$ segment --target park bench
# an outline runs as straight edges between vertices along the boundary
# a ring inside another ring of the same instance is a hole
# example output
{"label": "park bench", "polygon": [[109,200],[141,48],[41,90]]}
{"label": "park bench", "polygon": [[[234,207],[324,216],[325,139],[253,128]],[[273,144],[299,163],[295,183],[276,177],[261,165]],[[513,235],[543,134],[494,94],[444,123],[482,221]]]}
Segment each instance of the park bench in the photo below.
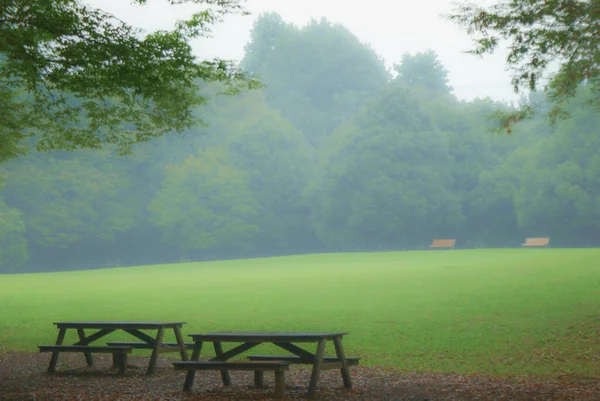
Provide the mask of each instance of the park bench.
{"label": "park bench", "polygon": [[[255,371],[255,385],[262,388],[262,375],[264,371],[273,371],[275,375],[275,393],[277,397],[285,397],[285,370],[289,369],[290,362],[279,361],[182,361],[173,363],[176,370],[185,370],[189,371],[204,370],[213,370],[226,371],[230,370],[251,371]],[[257,376],[256,372],[260,372],[260,382],[257,382]],[[189,388],[184,388],[184,391],[189,391]]]}
{"label": "park bench", "polygon": [[434,239],[431,245],[429,245],[429,249],[453,249],[455,245],[456,240],[454,239]]}
{"label": "park bench", "polygon": [[549,238],[526,238],[526,240],[524,244],[522,244],[522,247],[547,247],[549,244]]}
{"label": "park bench", "polygon": [[[60,352],[69,352],[84,353],[89,366],[93,366],[93,362],[90,353],[111,353],[113,356],[113,366],[117,366],[119,369],[119,374],[124,376],[127,363],[127,354],[132,353],[132,347],[114,346],[100,346],[78,345],[46,345],[42,346],[38,346],[40,352],[51,352],[55,353]],[[49,366],[48,372],[56,372],[56,361]]]}
{"label": "park bench", "polygon": [[[266,355],[252,355],[247,358],[252,361],[281,361],[293,364],[310,364],[315,363],[311,360],[294,355],[284,355],[280,356]],[[259,370],[255,370],[255,387],[263,387],[263,371]],[[361,358],[357,357],[345,357],[347,366],[357,366]],[[324,356],[322,360],[326,363],[334,363],[338,361],[337,357]]]}

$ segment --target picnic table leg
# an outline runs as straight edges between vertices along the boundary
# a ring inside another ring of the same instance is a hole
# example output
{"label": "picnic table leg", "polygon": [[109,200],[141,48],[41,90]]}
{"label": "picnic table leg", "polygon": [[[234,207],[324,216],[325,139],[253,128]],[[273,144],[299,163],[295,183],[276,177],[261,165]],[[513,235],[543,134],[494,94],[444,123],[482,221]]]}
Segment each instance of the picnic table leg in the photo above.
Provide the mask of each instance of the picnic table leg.
{"label": "picnic table leg", "polygon": [[[88,352],[85,352],[84,354],[86,362],[88,366],[93,366],[94,364],[92,354]],[[84,329],[77,329],[77,332],[80,342],[84,342],[86,338],[85,334]]]}
{"label": "picnic table leg", "polygon": [[[125,376],[126,369],[128,357],[127,353],[126,353],[122,351],[117,353],[118,357],[117,356],[118,361],[119,375],[124,376]],[[113,353],[113,355],[113,363],[114,365],[114,360],[115,358]]]}
{"label": "picnic table leg", "polygon": [[[193,385],[194,380],[196,371],[194,370],[188,370],[185,381],[183,391],[190,391]],[[198,361],[201,351],[203,342],[195,342],[195,343],[191,358],[192,361]]]}
{"label": "picnic table leg", "polygon": [[284,372],[280,370],[276,370],[278,371],[275,371],[275,395],[278,397],[284,397],[285,395],[285,387]]}
{"label": "picnic table leg", "polygon": [[260,370],[255,370],[254,373],[254,386],[257,388],[263,388],[264,386],[264,372]]}
{"label": "picnic table leg", "polygon": [[308,394],[308,398],[314,397],[316,391],[317,385],[319,378],[321,366],[323,362],[324,351],[325,345],[325,340],[321,339],[318,343],[317,350],[314,363],[309,386]]}
{"label": "picnic table leg", "polygon": [[162,343],[164,331],[164,327],[160,327],[158,330],[150,360],[147,372],[147,375],[151,375],[154,374],[155,368]]}
{"label": "picnic table leg", "polygon": [[188,357],[186,348],[185,344],[181,331],[180,327],[175,327],[173,328],[177,343],[179,344],[180,352],[181,359],[184,361],[188,361]]}
{"label": "picnic table leg", "polygon": [[[51,357],[48,369],[48,373],[51,373],[56,371],[56,364],[57,364],[60,352],[58,351],[54,351],[56,352],[53,352]],[[55,345],[62,345],[65,336],[66,330],[65,328],[60,328],[59,331]]]}
{"label": "picnic table leg", "polygon": [[345,388],[352,388],[351,378],[342,345],[342,341],[341,337],[337,337],[333,339],[333,340],[336,351],[337,359],[342,362],[341,372]]}
{"label": "picnic table leg", "polygon": [[[227,369],[223,369],[222,371],[221,369],[221,374],[224,386],[228,386],[231,385],[231,381],[229,373]],[[217,358],[221,356],[223,353],[223,349],[221,343],[222,342],[216,341],[214,343],[213,341],[214,348]]]}

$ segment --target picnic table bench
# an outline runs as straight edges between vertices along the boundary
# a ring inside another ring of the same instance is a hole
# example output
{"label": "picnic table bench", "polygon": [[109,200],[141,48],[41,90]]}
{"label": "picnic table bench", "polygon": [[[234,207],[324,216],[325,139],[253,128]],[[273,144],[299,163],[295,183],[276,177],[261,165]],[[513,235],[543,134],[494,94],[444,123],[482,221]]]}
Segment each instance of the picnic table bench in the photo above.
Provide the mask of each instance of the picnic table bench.
{"label": "picnic table bench", "polygon": [[[287,364],[314,364],[316,359],[312,358],[302,357],[294,355],[251,355],[247,357],[251,361],[273,362],[274,361],[284,362]],[[255,387],[263,387],[264,376],[263,371],[256,369],[254,381],[255,383]],[[345,357],[347,366],[355,366],[359,364],[360,358],[356,357]],[[324,356],[322,361],[325,363],[333,363],[338,361],[338,357]]]}
{"label": "picnic table bench", "polygon": [[[78,345],[64,346],[66,345],[49,345],[45,346],[38,346],[40,352],[53,352],[53,354],[57,352],[75,352],[84,353],[89,366],[93,365],[93,359],[91,359],[91,353],[113,353],[113,366],[119,367],[119,374],[124,376],[127,363],[127,357],[132,351],[132,347],[112,346],[100,346]],[[54,372],[55,364],[50,371]]]}
{"label": "picnic table bench", "polygon": [[[263,371],[275,371],[276,394],[283,397],[284,381],[284,373],[290,364],[309,364],[313,366],[308,391],[308,397],[312,398],[315,394],[321,370],[330,369],[340,369],[345,388],[352,388],[351,378],[348,367],[359,364],[359,358],[346,358],[342,345],[342,338],[347,332],[335,332],[331,333],[321,332],[312,333],[308,332],[241,332],[225,331],[203,334],[190,334],[195,343],[190,362],[174,362],[175,369],[188,370],[183,390],[190,391],[193,386],[196,370],[220,370],[224,386],[231,385],[229,370],[255,370],[255,386],[263,387]],[[292,354],[288,356],[265,356],[261,355],[249,356],[247,361],[229,361],[237,356],[263,343],[271,343]],[[212,342],[216,356],[207,361],[200,362],[199,359],[204,342]],[[336,357],[324,357],[325,341],[332,341],[336,351]],[[295,343],[317,343],[316,353],[312,353],[300,347]],[[226,342],[242,343],[225,352],[221,344]]]}
{"label": "picnic table bench", "polygon": [[[176,370],[187,370],[188,372],[198,370],[218,370],[222,371],[235,370],[247,370],[255,372],[255,387],[263,387],[263,375],[264,371],[273,371],[275,376],[275,395],[281,397],[285,397],[285,380],[284,373],[289,367],[290,363],[281,361],[184,361],[173,363]],[[256,375],[260,372],[259,376]]]}
{"label": "picnic table bench", "polygon": [[[149,349],[147,350],[153,349],[153,345],[145,342],[108,342],[107,344],[108,346],[127,347],[134,349]],[[168,349],[175,347],[177,352],[179,352],[183,360],[183,352],[178,348],[179,344],[176,342],[161,342],[161,352],[166,352],[163,350]],[[186,351],[193,349],[193,343],[184,343],[184,347]]]}
{"label": "picnic table bench", "polygon": [[[182,325],[186,322],[149,322],[105,321],[101,322],[54,322],[59,331],[55,344],[38,346],[40,352],[52,352],[48,369],[48,373],[55,372],[60,352],[76,352],[83,353],[88,366],[94,366],[92,353],[113,353],[113,365],[118,366],[120,374],[124,374],[127,360],[127,355],[131,353],[133,349],[152,349],[147,375],[153,374],[155,370],[158,354],[165,352],[179,352],[183,360],[188,360],[187,349],[192,345],[184,342],[181,330]],[[117,330],[123,331],[143,341],[138,343],[122,342],[113,342],[106,345],[89,345],[105,336]],[[67,330],[76,330],[79,340],[71,345],[63,345]],[[162,341],[166,329],[172,329],[177,342],[166,343]],[[140,330],[156,330],[156,335],[153,337]],[[86,329],[97,330],[91,334],[85,333]]]}

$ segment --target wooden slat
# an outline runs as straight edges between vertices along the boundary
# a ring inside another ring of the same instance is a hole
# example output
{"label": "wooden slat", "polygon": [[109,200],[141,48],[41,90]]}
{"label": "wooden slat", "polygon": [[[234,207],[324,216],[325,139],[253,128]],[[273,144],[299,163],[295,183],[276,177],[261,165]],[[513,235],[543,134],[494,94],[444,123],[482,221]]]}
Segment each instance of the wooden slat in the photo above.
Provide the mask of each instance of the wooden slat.
{"label": "wooden slat", "polygon": [[180,327],[187,322],[147,322],[125,321],[79,321],[77,322],[57,322],[53,323],[59,328],[103,329],[148,329],[169,328]]}
{"label": "wooden slat", "polygon": [[324,362],[320,367],[321,370],[338,369],[342,369],[343,367],[343,363],[341,362]]}
{"label": "wooden slat", "polygon": [[284,370],[289,368],[289,363],[281,361],[179,361],[172,363],[176,370],[221,370],[225,369],[238,370]]}
{"label": "wooden slat", "polygon": [[133,350],[129,347],[105,346],[94,346],[72,345],[49,345],[45,346],[38,346],[40,352],[79,352],[102,353],[107,353],[122,352],[129,353]]}
{"label": "wooden slat", "polygon": [[[108,342],[107,345],[112,346],[124,346],[131,347],[135,349],[152,349],[153,347],[152,345],[142,342]],[[170,347],[177,348],[179,347],[178,343],[174,342],[161,343],[161,347]],[[192,349],[195,343],[185,343],[186,349]]]}
{"label": "wooden slat", "polygon": [[316,342],[322,339],[332,340],[334,338],[348,334],[347,332],[337,332],[333,333],[323,332],[232,332],[216,332],[200,334],[190,334],[189,336],[195,341],[205,341],[212,342],[216,341],[227,342],[310,342]]}
{"label": "wooden slat", "polygon": [[[293,364],[311,364],[314,362],[311,360],[309,361],[303,358],[296,356],[287,355],[283,356],[263,355],[252,355],[247,358],[253,361],[277,361],[277,360],[289,362]],[[358,365],[361,358],[357,357],[346,357],[347,364],[350,366],[354,366]],[[338,361],[337,357],[326,356],[324,358],[324,362],[336,362]]]}

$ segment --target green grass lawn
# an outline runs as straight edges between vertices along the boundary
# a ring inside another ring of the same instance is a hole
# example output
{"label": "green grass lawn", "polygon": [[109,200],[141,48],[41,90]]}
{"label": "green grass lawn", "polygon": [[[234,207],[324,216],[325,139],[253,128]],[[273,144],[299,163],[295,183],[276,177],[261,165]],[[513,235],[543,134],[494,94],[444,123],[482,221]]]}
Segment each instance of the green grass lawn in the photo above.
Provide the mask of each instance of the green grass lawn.
{"label": "green grass lawn", "polygon": [[223,330],[309,331],[350,331],[344,342],[347,355],[361,356],[365,365],[391,366],[410,371],[476,373],[503,375],[521,374],[548,375],[571,374],[599,375],[600,368],[600,249],[502,249],[312,255],[276,258],[150,266],[75,272],[18,275],[0,275],[0,350],[37,350],[36,345],[53,343],[58,332],[52,322],[66,320],[154,320],[185,321],[184,334]]}

